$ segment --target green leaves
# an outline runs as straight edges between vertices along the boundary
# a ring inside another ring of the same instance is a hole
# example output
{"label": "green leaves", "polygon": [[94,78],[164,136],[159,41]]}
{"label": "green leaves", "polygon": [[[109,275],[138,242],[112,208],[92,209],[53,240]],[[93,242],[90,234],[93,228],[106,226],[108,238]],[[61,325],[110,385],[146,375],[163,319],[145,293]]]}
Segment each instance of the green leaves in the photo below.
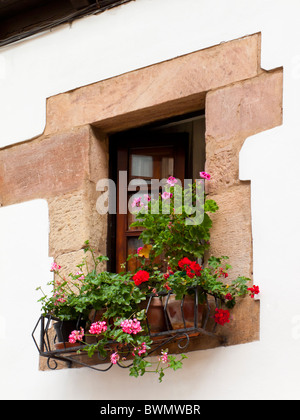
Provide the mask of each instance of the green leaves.
{"label": "green leaves", "polygon": [[[136,215],[137,221],[130,226],[143,228],[140,238],[144,244],[149,244],[153,245],[152,252],[153,255],[152,260],[159,255],[164,255],[169,261],[169,265],[175,267],[180,259],[187,257],[191,259],[196,259],[203,256],[205,251],[209,247],[210,231],[212,225],[212,221],[207,213],[212,213],[217,211],[218,207],[215,201],[210,199],[204,202],[204,196],[199,188],[196,184],[191,184],[185,189],[177,185],[170,187],[170,191],[173,195],[170,201],[170,212],[164,214],[164,205],[166,201],[160,196],[158,200],[150,200],[148,208],[148,213],[141,212]],[[152,212],[155,207],[156,213]]]}
{"label": "green leaves", "polygon": [[169,367],[173,369],[175,371],[180,368],[182,368],[182,360],[187,358],[187,356],[185,354],[181,354],[181,358],[179,361],[175,356],[169,355],[168,358]]}
{"label": "green leaves", "polygon": [[152,365],[151,363],[144,358],[140,357],[141,356],[136,356],[133,361],[133,365],[130,369],[130,376],[138,377],[139,376],[143,376],[146,372],[146,370],[149,366],[149,369]]}
{"label": "green leaves", "polygon": [[217,204],[214,200],[209,199],[205,201],[204,207],[204,211],[207,212],[215,213],[219,208]]}
{"label": "green leaves", "polygon": [[205,293],[212,295],[224,302],[228,308],[232,308],[236,303],[236,298],[244,296],[247,292],[249,279],[243,276],[240,276],[233,280],[228,284],[226,280],[228,276],[228,272],[232,267],[227,263],[228,257],[224,256],[219,257],[211,256],[208,260],[207,265],[203,267],[199,275],[191,276],[190,277],[186,271],[176,271],[168,277],[168,285],[176,296],[176,299],[180,299],[195,287],[199,287],[199,301],[204,300]]}
{"label": "green leaves", "polygon": [[107,317],[125,317],[130,316],[133,312],[138,310],[138,306],[141,301],[145,299],[145,296],[139,288],[135,286],[130,274],[119,274],[102,271],[99,272],[98,265],[109,258],[102,256],[96,256],[94,251],[90,247],[87,240],[84,248],[85,254],[90,253],[91,258],[94,263],[93,267],[89,267],[86,262],[87,256],[83,258],[82,263],[76,266],[81,270],[74,274],[70,273],[68,279],[62,278],[57,270],[56,274],[61,278],[61,282],[50,281],[53,286],[53,293],[47,297],[40,287],[36,288],[44,295],[38,300],[42,305],[42,310],[43,314],[51,314],[56,316],[60,319],[77,319],[79,315],[87,320],[89,312],[92,308],[98,310],[106,307]]}
{"label": "green leaves", "polygon": [[179,355],[181,356],[167,355],[168,350],[166,350],[165,355],[166,355],[162,362],[162,356],[159,356],[157,361],[149,362],[144,357],[136,356],[133,362],[133,366],[130,369],[130,375],[135,377],[142,376],[146,373],[151,373],[158,374],[158,379],[160,383],[165,375],[165,370],[170,368],[175,371],[183,367],[182,361],[188,357],[184,354]]}

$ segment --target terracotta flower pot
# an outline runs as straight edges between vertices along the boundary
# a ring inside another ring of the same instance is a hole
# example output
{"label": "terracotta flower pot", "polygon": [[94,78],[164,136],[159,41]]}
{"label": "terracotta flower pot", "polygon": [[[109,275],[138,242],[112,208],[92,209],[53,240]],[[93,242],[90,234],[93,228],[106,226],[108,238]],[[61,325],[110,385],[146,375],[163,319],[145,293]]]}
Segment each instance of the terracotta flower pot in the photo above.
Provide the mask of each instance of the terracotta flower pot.
{"label": "terracotta flower pot", "polygon": [[[166,319],[164,312],[164,307],[162,301],[159,297],[152,297],[151,300],[150,305],[147,312],[147,318],[150,330],[151,333],[155,333],[162,332],[168,330]],[[145,302],[143,302],[141,310],[142,309],[147,309],[150,297],[149,299],[148,297]]]}
{"label": "terracotta flower pot", "polygon": [[76,343],[64,342],[59,342],[54,344],[56,350],[63,350],[75,347],[77,347],[81,344],[77,342]]}
{"label": "terracotta flower pot", "polygon": [[[185,296],[182,305],[182,300],[176,300],[174,295],[170,295],[168,300],[167,309],[168,316],[173,329],[177,329],[190,328],[194,327],[195,323],[195,307],[194,296],[188,295]],[[201,327],[204,309],[204,305],[198,304],[198,320],[197,327]],[[166,301],[166,298],[163,299]]]}
{"label": "terracotta flower pot", "polygon": [[90,311],[88,316],[91,323],[96,322],[102,320],[102,318],[105,312],[106,312],[106,308],[98,310],[93,309]]}

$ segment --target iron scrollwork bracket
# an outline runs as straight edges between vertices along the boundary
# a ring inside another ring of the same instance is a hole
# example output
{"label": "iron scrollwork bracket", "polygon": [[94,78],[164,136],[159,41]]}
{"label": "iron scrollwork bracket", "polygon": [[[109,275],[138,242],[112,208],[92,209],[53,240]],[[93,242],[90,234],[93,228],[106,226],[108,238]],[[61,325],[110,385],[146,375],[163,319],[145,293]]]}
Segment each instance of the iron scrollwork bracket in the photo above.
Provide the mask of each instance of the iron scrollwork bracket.
{"label": "iron scrollwork bracket", "polygon": [[[150,295],[146,309],[146,322],[149,336],[153,342],[152,347],[148,353],[150,355],[161,349],[171,342],[176,342],[178,347],[182,351],[186,350],[189,346],[191,336],[207,335],[218,339],[221,345],[226,343],[224,337],[216,334],[215,331],[216,324],[210,325],[210,331],[208,328],[209,320],[211,317],[211,303],[208,298],[207,294],[204,294],[205,300],[205,315],[201,320],[201,325],[199,324],[198,311],[198,288],[194,289],[194,322],[192,326],[187,327],[184,311],[184,307],[185,295],[181,301],[181,309],[183,328],[173,329],[168,316],[168,304],[172,291],[164,293],[159,296],[164,298],[164,302],[163,309],[167,327],[166,331],[153,332],[149,323],[148,316],[152,299],[158,295]],[[32,337],[40,355],[47,358],[47,365],[49,369],[54,370],[58,367],[58,361],[66,362],[69,368],[75,363],[79,365],[103,372],[108,371],[113,365],[107,357],[103,357],[98,353],[99,364],[108,363],[108,367],[102,368],[87,363],[83,361],[81,356],[87,353],[83,348],[87,347],[83,344],[68,348],[66,346],[59,349],[55,347],[56,336],[52,328],[53,321],[59,320],[51,315],[41,315],[32,332]],[[215,298],[214,302],[215,308],[219,306],[219,301]],[[111,347],[115,349],[118,343],[112,341]],[[117,362],[120,367],[131,367],[132,363],[125,366]],[[35,338],[38,333],[39,328],[39,339]]]}

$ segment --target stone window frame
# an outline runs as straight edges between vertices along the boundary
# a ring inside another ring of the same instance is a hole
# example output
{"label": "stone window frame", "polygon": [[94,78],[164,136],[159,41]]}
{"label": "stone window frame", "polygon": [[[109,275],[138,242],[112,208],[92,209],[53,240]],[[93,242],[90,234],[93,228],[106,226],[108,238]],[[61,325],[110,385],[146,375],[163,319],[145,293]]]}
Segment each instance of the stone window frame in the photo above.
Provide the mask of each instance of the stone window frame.
{"label": "stone window frame", "polygon": [[[229,255],[234,275],[241,274],[252,278],[253,271],[251,215],[251,182],[239,180],[239,153],[246,138],[252,135],[282,124],[282,98],[283,68],[264,71],[260,66],[261,34],[256,33],[104,80],[50,97],[46,104],[46,126],[43,134],[37,138],[0,150],[0,164],[1,204],[7,205],[37,198],[45,198],[49,206],[50,231],[49,238],[49,254],[69,273],[81,259],[83,243],[87,238],[99,252],[106,254],[107,217],[99,215],[96,210],[98,180],[109,176],[108,136],[113,133],[197,111],[205,107],[206,121],[206,171],[214,175],[205,192],[218,202],[220,209],[213,218],[214,224],[211,235],[211,253],[215,255]],[[249,300],[235,306],[229,326],[222,327],[229,346],[259,340],[259,301]],[[216,347],[220,344],[210,337],[191,343],[191,350]]]}

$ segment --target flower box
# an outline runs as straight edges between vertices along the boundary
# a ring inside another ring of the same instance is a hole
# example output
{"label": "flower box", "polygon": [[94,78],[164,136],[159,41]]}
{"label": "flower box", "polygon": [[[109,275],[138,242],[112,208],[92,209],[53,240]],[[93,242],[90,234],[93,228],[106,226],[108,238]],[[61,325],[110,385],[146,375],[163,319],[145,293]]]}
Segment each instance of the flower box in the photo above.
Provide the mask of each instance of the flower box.
{"label": "flower box", "polygon": [[[146,354],[150,355],[159,352],[168,344],[178,341],[185,337],[186,341],[185,346],[180,346],[180,350],[187,349],[189,342],[189,337],[202,334],[213,336],[222,341],[223,337],[214,333],[215,325],[210,331],[206,328],[211,312],[211,307],[207,298],[205,303],[198,305],[197,288],[193,294],[176,301],[174,294],[170,291],[159,296],[149,295],[145,307],[146,321],[146,326],[143,336],[151,338],[153,342],[150,349]],[[91,319],[85,323],[80,315],[77,320],[69,321],[61,321],[49,314],[40,317],[33,331],[32,335],[40,356],[48,358],[48,365],[52,370],[57,368],[57,360],[67,362],[70,366],[74,364],[91,367],[88,357],[87,345],[95,345],[104,338],[102,329],[94,330],[95,334],[89,334],[92,325],[97,326],[105,322],[98,319],[99,312],[91,311],[92,315]],[[124,367],[131,367],[132,355],[130,351],[130,345],[124,345],[116,340],[106,340],[102,350],[106,351],[106,358],[103,352],[96,351],[96,357],[94,361],[98,364],[109,363],[109,368],[97,368],[93,365],[93,369],[101,371],[108,371],[114,364]],[[111,359],[111,355],[115,353],[122,347],[128,361],[127,365],[120,364],[119,360],[115,363]],[[181,318],[179,325],[172,325],[170,318],[171,309],[175,302],[181,314],[176,313],[177,319]],[[72,343],[68,341],[72,334],[73,328],[82,329],[79,340]],[[158,318],[162,324],[158,325],[156,320],[152,329],[150,324]],[[194,319],[189,319],[192,312]],[[55,362],[50,364],[50,359]]]}

